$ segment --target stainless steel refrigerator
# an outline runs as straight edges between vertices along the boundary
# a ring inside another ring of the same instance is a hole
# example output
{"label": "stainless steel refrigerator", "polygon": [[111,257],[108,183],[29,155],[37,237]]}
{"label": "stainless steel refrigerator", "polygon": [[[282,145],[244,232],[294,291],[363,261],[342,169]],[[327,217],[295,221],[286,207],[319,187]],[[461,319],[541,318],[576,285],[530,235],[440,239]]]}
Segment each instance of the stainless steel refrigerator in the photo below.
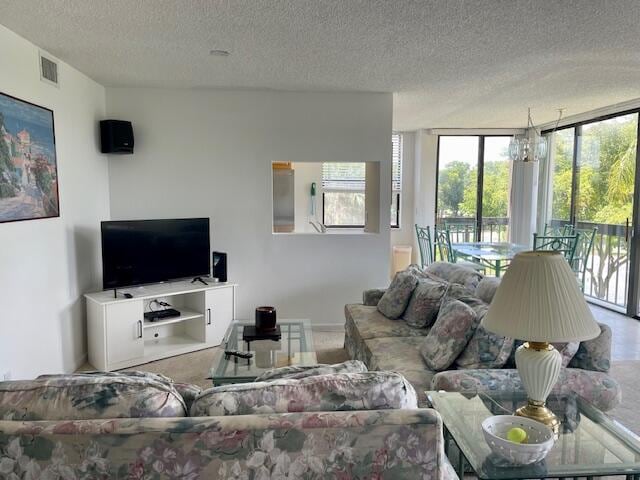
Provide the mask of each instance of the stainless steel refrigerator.
{"label": "stainless steel refrigerator", "polygon": [[273,232],[293,232],[295,227],[295,206],[294,181],[295,175],[293,169],[273,169]]}

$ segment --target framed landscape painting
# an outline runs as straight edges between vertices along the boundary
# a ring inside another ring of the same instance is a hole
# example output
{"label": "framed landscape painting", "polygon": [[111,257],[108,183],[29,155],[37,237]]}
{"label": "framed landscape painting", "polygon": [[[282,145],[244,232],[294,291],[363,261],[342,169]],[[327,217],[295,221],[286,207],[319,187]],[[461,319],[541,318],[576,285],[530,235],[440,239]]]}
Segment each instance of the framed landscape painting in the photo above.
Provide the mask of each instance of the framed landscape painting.
{"label": "framed landscape painting", "polygon": [[10,96],[0,93],[0,223],[55,217],[59,217],[59,200],[53,111]]}

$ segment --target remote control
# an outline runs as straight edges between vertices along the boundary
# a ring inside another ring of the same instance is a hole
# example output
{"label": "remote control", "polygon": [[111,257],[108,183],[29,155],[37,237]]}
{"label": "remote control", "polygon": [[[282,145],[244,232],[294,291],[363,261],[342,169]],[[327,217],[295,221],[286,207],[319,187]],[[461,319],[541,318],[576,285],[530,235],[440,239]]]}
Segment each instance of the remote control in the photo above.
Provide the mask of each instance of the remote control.
{"label": "remote control", "polygon": [[249,359],[253,357],[253,353],[249,352],[244,352],[236,350],[225,350],[225,355],[227,358],[231,356],[233,356],[245,359]]}

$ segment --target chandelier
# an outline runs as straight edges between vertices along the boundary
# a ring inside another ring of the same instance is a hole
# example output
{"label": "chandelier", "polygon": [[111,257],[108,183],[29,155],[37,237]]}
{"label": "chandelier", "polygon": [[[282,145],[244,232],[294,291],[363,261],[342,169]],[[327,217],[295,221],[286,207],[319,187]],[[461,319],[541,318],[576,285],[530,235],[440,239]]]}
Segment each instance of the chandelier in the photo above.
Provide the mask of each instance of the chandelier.
{"label": "chandelier", "polygon": [[528,112],[528,120],[526,132],[522,134],[517,134],[512,137],[509,146],[509,157],[515,162],[537,162],[546,156],[547,150],[547,139],[543,137],[533,123],[531,115],[531,110],[529,107]]}
{"label": "chandelier", "polygon": [[[548,141],[547,137],[543,137],[540,132],[535,126],[532,120],[531,113],[531,108],[528,108],[528,119],[526,132],[522,134],[515,134],[511,139],[508,150],[509,156],[514,162],[537,162],[546,157],[548,146]],[[565,109],[561,107],[558,111],[558,117],[551,134],[555,132],[562,118]]]}

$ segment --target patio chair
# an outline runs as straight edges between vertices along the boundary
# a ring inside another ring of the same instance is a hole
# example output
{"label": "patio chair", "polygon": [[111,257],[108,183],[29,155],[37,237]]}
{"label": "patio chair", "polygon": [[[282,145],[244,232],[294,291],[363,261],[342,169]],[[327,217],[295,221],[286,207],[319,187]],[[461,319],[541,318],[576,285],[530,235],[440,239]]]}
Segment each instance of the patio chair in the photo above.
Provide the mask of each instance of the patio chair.
{"label": "patio chair", "polygon": [[440,258],[440,260],[458,264],[475,270],[484,273],[485,269],[483,265],[472,261],[459,260],[455,252],[451,246],[451,235],[448,229],[436,229],[436,244]]}
{"label": "patio chair", "polygon": [[579,235],[573,260],[571,264],[572,269],[576,274],[582,290],[584,293],[585,284],[586,270],[589,256],[591,252],[598,229],[595,227],[592,229],[581,229],[574,231]]}
{"label": "patio chair", "polygon": [[445,219],[444,228],[450,232],[449,234],[451,239],[453,243],[460,243],[473,242],[477,240],[476,234],[477,232],[475,224],[470,223],[448,222]]}
{"label": "patio chair", "polygon": [[533,234],[533,250],[542,250],[561,252],[566,259],[572,266],[574,258],[579,236],[581,235],[579,233],[568,235],[539,235],[536,233]]}
{"label": "patio chair", "polygon": [[420,253],[421,263],[421,267],[423,268],[433,263],[434,259],[433,243],[429,226],[421,227],[415,223],[415,228],[416,232],[418,245]]}
{"label": "patio chair", "polygon": [[575,234],[574,230],[576,228],[571,224],[566,224],[556,227],[552,226],[547,223],[545,223],[543,234],[543,236],[555,236],[559,235],[563,236]]}

